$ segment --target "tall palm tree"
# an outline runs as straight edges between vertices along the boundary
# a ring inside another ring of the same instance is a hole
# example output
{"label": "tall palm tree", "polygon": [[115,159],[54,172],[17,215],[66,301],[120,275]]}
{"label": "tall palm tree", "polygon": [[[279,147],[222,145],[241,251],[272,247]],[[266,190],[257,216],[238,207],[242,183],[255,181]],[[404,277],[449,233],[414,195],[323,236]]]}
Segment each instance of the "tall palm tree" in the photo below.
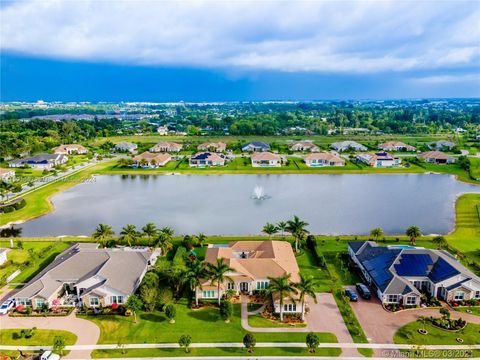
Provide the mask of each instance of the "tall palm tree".
{"label": "tall palm tree", "polygon": [[291,274],[287,274],[280,277],[274,278],[269,277],[269,285],[267,289],[268,293],[273,295],[274,293],[278,293],[279,297],[280,305],[280,320],[283,321],[283,312],[284,298],[287,297],[291,298],[293,301],[292,295],[297,293],[295,286],[290,281]]}
{"label": "tall palm tree", "polygon": [[157,238],[156,242],[156,246],[161,249],[161,254],[165,256],[166,256],[169,251],[173,248],[173,245],[171,241],[171,237],[166,234],[162,232],[160,232]]}
{"label": "tall palm tree", "polygon": [[411,245],[415,246],[416,244],[416,239],[421,236],[421,230],[416,226],[411,226],[409,227],[408,227],[405,234],[410,238]]}
{"label": "tall palm tree", "polygon": [[444,236],[439,235],[439,236],[434,237],[432,240],[433,243],[436,244],[439,249],[443,249],[447,247],[448,245],[448,244]]}
{"label": "tall palm tree", "polygon": [[115,233],[114,232],[111,226],[106,224],[99,224],[96,228],[95,232],[92,235],[93,239],[97,240],[101,245],[103,248],[105,245],[105,241],[109,238],[113,237]]}
{"label": "tall palm tree", "polygon": [[266,223],[262,230],[262,232],[268,235],[270,240],[273,234],[277,233],[278,229],[274,224],[270,223]]}
{"label": "tall palm tree", "polygon": [[128,245],[131,246],[133,241],[134,244],[138,238],[139,234],[137,230],[135,225],[131,224],[127,224],[127,225],[123,227],[120,233],[121,237],[120,237],[122,241],[127,241]]}
{"label": "tall palm tree", "polygon": [[281,231],[281,235],[284,236],[284,234],[287,230],[287,222],[283,221],[279,221],[281,222],[278,222],[276,226],[277,226],[278,230]]}
{"label": "tall palm tree", "polygon": [[198,245],[203,247],[204,244],[207,238],[205,234],[204,233],[200,233],[196,236],[197,238]]}
{"label": "tall palm tree", "polygon": [[206,264],[201,261],[193,261],[187,271],[186,276],[187,281],[190,286],[191,290],[195,292],[195,302],[198,307],[198,303],[197,288],[202,289],[202,284],[201,279],[204,279],[208,277]]}
{"label": "tall palm tree", "polygon": [[164,227],[159,230],[160,232],[161,233],[170,238],[171,241],[175,233],[173,229],[167,226],[168,227]]}
{"label": "tall palm tree", "polygon": [[225,262],[223,258],[217,258],[216,263],[207,265],[208,268],[209,278],[212,284],[213,285],[217,284],[218,304],[219,306],[221,301],[220,290],[220,286],[224,283],[225,279],[229,279],[226,273],[234,270],[228,266]]}
{"label": "tall palm tree", "polygon": [[315,290],[319,282],[312,276],[305,276],[302,274],[300,274],[300,281],[293,286],[298,290],[299,294],[299,298],[302,305],[302,320],[304,320],[305,308],[305,296],[307,295],[313,298],[314,302],[317,303],[317,299],[316,297]]}
{"label": "tall palm tree", "polygon": [[304,238],[304,236],[308,234],[310,232],[304,228],[309,225],[308,223],[303,221],[299,219],[299,217],[295,215],[292,220],[287,221],[287,224],[286,231],[290,233],[294,237],[295,241],[295,251],[298,251],[299,245],[300,240]]}
{"label": "tall palm tree", "polygon": [[149,244],[151,244],[151,241],[154,236],[158,233],[158,230],[155,224],[151,222],[149,223],[147,223],[142,229],[143,234],[147,237]]}
{"label": "tall palm tree", "polygon": [[381,237],[384,236],[384,231],[380,228],[379,227],[372,229],[370,232],[370,236],[374,238],[375,242],[376,241]]}

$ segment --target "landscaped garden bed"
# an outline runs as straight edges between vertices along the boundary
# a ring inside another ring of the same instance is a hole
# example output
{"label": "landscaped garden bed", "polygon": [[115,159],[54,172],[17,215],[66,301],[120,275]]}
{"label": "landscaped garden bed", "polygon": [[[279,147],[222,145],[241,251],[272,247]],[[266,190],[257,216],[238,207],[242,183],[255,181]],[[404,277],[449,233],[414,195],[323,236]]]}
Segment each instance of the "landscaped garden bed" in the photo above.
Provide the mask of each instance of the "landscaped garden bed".
{"label": "landscaped garden bed", "polygon": [[18,305],[14,311],[9,314],[9,316],[14,317],[56,317],[67,316],[71,314],[75,307],[59,307],[53,308],[47,309],[49,308],[35,309],[35,310],[28,306]]}

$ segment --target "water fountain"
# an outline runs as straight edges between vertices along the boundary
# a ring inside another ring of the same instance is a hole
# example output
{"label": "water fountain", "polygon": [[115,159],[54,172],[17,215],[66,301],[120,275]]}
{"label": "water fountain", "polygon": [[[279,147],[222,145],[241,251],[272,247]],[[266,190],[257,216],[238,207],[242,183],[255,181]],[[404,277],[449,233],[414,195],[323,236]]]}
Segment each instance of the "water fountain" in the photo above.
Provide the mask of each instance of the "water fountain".
{"label": "water fountain", "polygon": [[268,197],[265,193],[263,187],[256,185],[253,191],[253,193],[252,198],[256,200],[264,200],[268,198]]}

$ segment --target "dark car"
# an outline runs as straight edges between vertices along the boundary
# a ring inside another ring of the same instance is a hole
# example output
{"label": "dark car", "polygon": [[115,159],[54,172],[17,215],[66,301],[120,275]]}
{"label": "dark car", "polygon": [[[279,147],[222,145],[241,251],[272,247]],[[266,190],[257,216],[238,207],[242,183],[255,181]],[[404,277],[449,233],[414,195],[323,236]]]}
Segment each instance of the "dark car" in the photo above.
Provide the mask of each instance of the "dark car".
{"label": "dark car", "polygon": [[358,301],[358,297],[356,293],[353,289],[347,288],[345,291],[345,295],[348,296],[350,301],[354,301],[354,302]]}
{"label": "dark car", "polygon": [[367,286],[362,283],[357,283],[356,286],[356,288],[362,298],[367,300],[371,299],[371,295],[370,291]]}

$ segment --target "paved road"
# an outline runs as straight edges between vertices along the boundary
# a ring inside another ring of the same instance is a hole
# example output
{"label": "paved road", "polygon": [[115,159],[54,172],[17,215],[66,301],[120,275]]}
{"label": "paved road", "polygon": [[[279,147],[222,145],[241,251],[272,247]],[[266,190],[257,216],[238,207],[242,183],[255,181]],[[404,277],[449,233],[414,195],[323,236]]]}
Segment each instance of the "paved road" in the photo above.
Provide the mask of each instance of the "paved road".
{"label": "paved road", "polygon": [[[100,329],[92,322],[78,318],[73,313],[68,316],[62,317],[20,317],[0,316],[0,329],[20,329],[36,327],[40,329],[63,330],[71,332],[77,335],[77,341],[74,346],[86,346],[86,348],[81,347],[76,350],[70,352],[64,359],[91,359],[90,355],[93,344],[97,344],[100,334]],[[53,344],[46,344],[47,346],[36,347],[39,349],[46,349]],[[14,345],[12,350],[22,349]]]}

